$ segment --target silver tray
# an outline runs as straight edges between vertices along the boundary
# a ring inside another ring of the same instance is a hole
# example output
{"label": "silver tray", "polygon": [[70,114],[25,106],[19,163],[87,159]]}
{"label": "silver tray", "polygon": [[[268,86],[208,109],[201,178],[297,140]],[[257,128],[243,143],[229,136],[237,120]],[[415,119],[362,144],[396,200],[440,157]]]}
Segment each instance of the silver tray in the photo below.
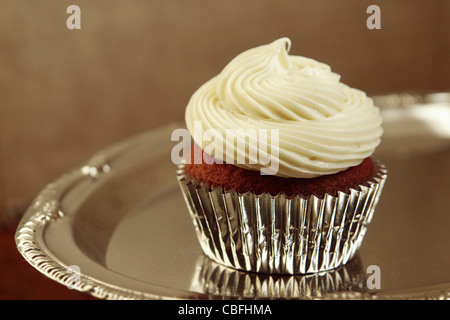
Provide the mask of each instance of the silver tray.
{"label": "silver tray", "polygon": [[[88,293],[102,299],[446,299],[450,296],[450,231],[450,201],[448,195],[450,187],[450,104],[442,103],[417,105],[383,111],[385,135],[381,146],[375,156],[386,164],[390,174],[373,219],[357,256],[343,267],[324,273],[299,276],[273,276],[236,271],[216,264],[204,256],[197,241],[194,229],[177,183],[175,165],[171,163],[170,152],[175,143],[170,140],[171,132],[182,125],[174,124],[131,138],[96,154],[84,165],[66,174],[46,187],[32,203],[18,226],[15,237],[18,250],[31,265],[48,277],[70,288]],[[379,287],[368,285],[374,278]]]}

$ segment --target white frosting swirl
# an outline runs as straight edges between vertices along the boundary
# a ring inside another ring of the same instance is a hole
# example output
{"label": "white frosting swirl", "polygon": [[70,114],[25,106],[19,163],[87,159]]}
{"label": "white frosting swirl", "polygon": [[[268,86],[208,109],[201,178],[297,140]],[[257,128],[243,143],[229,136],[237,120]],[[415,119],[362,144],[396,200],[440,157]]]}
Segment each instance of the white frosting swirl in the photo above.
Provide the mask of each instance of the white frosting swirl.
{"label": "white frosting swirl", "polygon": [[[277,176],[288,177],[309,178],[338,172],[361,163],[363,159],[371,155],[379,144],[382,133],[382,122],[378,109],[363,91],[351,88],[340,82],[340,76],[332,72],[329,66],[309,58],[288,55],[291,42],[288,38],[281,38],[270,44],[251,49],[240,54],[229,63],[220,74],[208,81],[193,94],[186,110],[186,125],[197,144],[203,145],[196,137],[203,137],[203,133],[210,129],[215,129],[222,133],[224,138],[226,130],[247,129],[279,129],[279,166]],[[219,139],[209,142],[216,145],[214,157],[219,160],[225,161],[244,151],[237,149],[236,143]],[[253,164],[246,154],[246,163],[236,165],[253,170],[259,170],[266,166],[257,161]],[[201,121],[201,131],[193,125],[197,121]],[[253,147],[259,148],[259,144]]]}

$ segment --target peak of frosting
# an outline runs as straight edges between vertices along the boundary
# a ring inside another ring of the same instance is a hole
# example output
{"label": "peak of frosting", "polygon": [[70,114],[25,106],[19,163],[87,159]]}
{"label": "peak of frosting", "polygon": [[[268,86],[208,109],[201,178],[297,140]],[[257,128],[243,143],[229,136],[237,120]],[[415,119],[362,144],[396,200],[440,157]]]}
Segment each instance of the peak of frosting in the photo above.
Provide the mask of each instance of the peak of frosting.
{"label": "peak of frosting", "polygon": [[[306,178],[335,173],[359,164],[365,158],[371,155],[379,144],[382,133],[381,120],[378,109],[364,92],[350,87],[340,82],[340,76],[332,71],[328,65],[309,58],[288,54],[292,42],[287,38],[281,38],[269,44],[250,49],[238,55],[216,76],[200,87],[194,94],[188,104],[186,111],[186,121],[187,127],[193,137],[203,137],[202,132],[195,132],[194,122],[200,121],[204,132],[210,129],[223,133],[223,139],[216,139],[210,143],[216,144],[214,158],[223,161],[240,152],[235,142],[225,140],[225,130],[252,129],[278,130],[278,176]],[[236,165],[253,170],[259,170],[267,165],[256,161],[250,161],[250,156],[246,155],[247,162]],[[254,148],[261,148],[255,142]],[[200,145],[202,141],[194,141]]]}

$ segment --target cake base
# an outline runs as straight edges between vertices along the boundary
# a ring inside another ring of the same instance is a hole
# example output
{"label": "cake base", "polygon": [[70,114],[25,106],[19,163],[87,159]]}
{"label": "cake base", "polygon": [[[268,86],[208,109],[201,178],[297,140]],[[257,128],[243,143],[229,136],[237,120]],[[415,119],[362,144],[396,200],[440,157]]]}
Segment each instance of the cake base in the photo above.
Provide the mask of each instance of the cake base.
{"label": "cake base", "polygon": [[367,181],[370,181],[374,173],[374,165],[371,158],[364,159],[361,164],[343,171],[334,174],[321,176],[314,178],[287,178],[270,175],[261,175],[260,171],[248,170],[231,164],[223,163],[216,163],[212,160],[211,156],[204,152],[201,159],[196,158],[192,147],[190,156],[191,162],[184,165],[186,172],[191,178],[208,186],[221,187],[227,190],[235,190],[242,194],[250,191],[258,195],[264,193],[268,193],[274,196],[281,193],[290,198],[298,194],[307,197],[314,195],[321,198],[326,194],[336,196],[338,192],[348,193],[349,189],[354,189],[358,190],[360,185],[366,185]]}

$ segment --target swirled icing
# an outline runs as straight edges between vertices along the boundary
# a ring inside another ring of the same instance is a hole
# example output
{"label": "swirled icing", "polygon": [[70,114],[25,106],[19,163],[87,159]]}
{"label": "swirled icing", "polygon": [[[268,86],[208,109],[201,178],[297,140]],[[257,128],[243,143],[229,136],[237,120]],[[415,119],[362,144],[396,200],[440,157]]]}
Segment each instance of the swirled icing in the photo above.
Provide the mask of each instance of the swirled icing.
{"label": "swirled icing", "polygon": [[[309,58],[287,54],[291,45],[289,38],[281,38],[271,43],[248,50],[235,57],[221,72],[203,85],[193,94],[187,106],[185,116],[187,127],[193,137],[202,137],[207,130],[212,129],[225,134],[226,130],[249,129],[278,129],[278,170],[275,174],[282,177],[310,178],[338,172],[361,163],[363,159],[371,155],[380,142],[382,131],[382,121],[378,109],[364,92],[350,87],[340,82],[340,76],[332,71],[328,65]],[[237,150],[236,142],[223,139],[211,140],[212,145],[216,144],[214,158],[223,161],[248,150]],[[246,154],[247,162],[235,165],[252,170],[259,170],[266,165],[258,161],[251,161]],[[194,132],[200,130],[193,123],[200,120],[202,132]],[[194,141],[201,146],[203,141]],[[252,146],[258,149],[260,144]]]}

